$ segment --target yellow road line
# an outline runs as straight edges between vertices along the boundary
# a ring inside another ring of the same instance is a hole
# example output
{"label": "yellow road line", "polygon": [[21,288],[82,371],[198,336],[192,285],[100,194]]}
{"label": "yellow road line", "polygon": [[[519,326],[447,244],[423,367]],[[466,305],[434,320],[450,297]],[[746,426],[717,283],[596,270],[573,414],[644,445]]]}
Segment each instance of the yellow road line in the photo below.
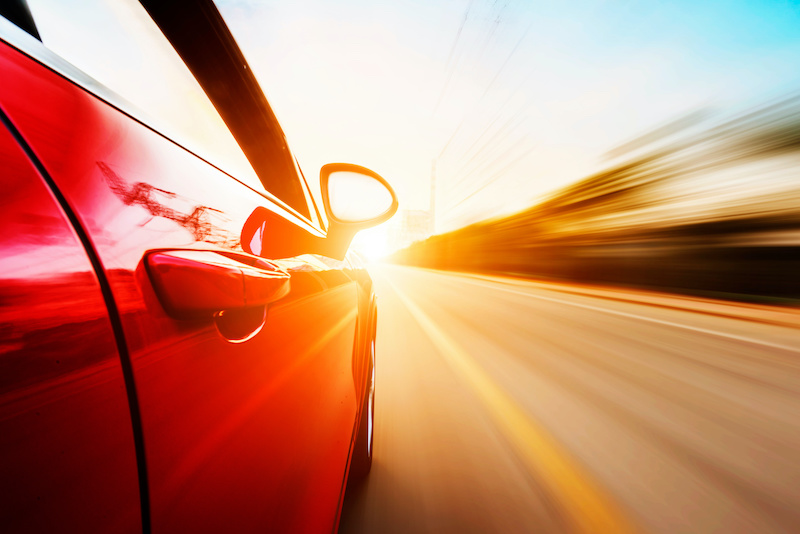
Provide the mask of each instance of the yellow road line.
{"label": "yellow road line", "polygon": [[577,533],[633,533],[637,530],[612,501],[568,455],[544,429],[538,427],[515,401],[485,373],[478,363],[451,338],[442,331],[429,316],[387,279],[390,285],[434,344],[449,365],[469,383],[484,403],[490,415],[512,445],[521,459],[531,472],[548,487],[559,502],[567,506],[567,517]]}

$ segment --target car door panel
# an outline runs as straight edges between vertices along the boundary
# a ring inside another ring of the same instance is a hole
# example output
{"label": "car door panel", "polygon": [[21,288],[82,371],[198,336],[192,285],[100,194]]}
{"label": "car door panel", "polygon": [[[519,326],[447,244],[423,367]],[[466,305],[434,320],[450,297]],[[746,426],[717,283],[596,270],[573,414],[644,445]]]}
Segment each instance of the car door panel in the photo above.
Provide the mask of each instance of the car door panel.
{"label": "car door panel", "polygon": [[[176,321],[165,311],[149,279],[144,259],[149,250],[162,249],[198,249],[243,252],[239,240],[244,223],[254,210],[267,208],[311,234],[320,232],[176,144],[14,50],[2,46],[0,69],[8,83],[0,84],[0,101],[82,221],[97,249],[120,312],[140,404],[152,506],[153,531],[242,532],[258,530],[329,531],[335,523],[358,406],[353,358],[359,298],[357,284],[342,269],[297,258],[285,263],[295,290],[270,306],[265,326],[249,341],[235,344],[221,336],[212,317]],[[38,105],[30,104],[36,94]]]}
{"label": "car door panel", "polygon": [[0,487],[0,529],[4,532],[95,532],[134,533],[142,530],[135,444],[126,387],[113,330],[100,286],[87,253],[56,199],[7,128],[0,121],[0,174],[4,188],[0,206],[0,330]]}

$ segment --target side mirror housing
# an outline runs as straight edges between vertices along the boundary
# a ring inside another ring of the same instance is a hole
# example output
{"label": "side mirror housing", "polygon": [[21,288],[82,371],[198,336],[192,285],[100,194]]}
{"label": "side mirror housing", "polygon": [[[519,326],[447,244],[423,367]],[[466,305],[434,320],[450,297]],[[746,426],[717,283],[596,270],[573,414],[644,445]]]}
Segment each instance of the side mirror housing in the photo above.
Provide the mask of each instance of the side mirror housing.
{"label": "side mirror housing", "polygon": [[343,258],[356,232],[374,226],[386,221],[394,215],[398,208],[398,201],[395,192],[385,179],[370,169],[353,164],[341,163],[331,163],[323,166],[320,172],[320,183],[324,208],[329,222],[326,247],[331,257]]}
{"label": "side mirror housing", "polygon": [[340,260],[344,259],[345,255],[354,236],[358,231],[384,222],[393,216],[398,207],[398,201],[392,188],[383,178],[373,171],[357,165],[341,163],[334,163],[323,166],[320,172],[321,188],[324,206],[329,222],[326,236],[316,235],[262,206],[255,209],[245,223],[240,236],[240,243],[246,253],[271,259],[284,258],[302,254],[319,254]]}

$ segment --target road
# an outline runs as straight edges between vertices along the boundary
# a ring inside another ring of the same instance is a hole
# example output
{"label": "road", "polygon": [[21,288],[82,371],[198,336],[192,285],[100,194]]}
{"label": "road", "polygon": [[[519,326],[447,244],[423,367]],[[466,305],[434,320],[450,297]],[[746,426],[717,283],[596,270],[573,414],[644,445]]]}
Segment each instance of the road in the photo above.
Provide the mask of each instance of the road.
{"label": "road", "polygon": [[570,532],[745,533],[800,532],[800,312],[631,291],[603,290],[559,284],[444,273],[382,264],[371,269],[379,300],[374,467],[366,483],[347,495],[339,533],[461,533]]}

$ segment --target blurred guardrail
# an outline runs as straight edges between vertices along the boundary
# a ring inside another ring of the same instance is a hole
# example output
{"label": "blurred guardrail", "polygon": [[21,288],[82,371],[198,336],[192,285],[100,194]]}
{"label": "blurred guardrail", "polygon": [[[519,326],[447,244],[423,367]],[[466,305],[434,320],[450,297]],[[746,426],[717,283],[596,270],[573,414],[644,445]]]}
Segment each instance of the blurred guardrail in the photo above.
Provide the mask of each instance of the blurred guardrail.
{"label": "blurred guardrail", "polygon": [[795,303],[800,297],[800,94],[729,116],[701,110],[613,150],[607,169],[564,188],[538,204],[517,214],[481,222],[452,232],[431,237],[394,254],[394,262],[442,269],[501,273],[652,288],[741,299],[758,298]]}

